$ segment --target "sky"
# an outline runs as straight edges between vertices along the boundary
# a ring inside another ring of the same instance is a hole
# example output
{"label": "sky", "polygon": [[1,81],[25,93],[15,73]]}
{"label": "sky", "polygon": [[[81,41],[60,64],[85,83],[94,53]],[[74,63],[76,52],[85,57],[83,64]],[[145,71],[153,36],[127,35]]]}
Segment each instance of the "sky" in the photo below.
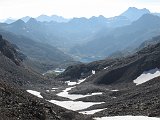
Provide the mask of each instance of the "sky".
{"label": "sky", "polygon": [[140,9],[142,8],[146,8],[150,10],[152,12],[159,12],[160,14],[160,0],[0,0],[0,12],[1,10],[0,19],[10,18],[8,17],[15,18],[20,18],[26,16],[36,17],[42,14],[49,15],[57,15],[62,16],[66,18],[79,17],[86,17],[88,18],[92,16],[97,16],[102,15],[106,17],[110,17],[117,16],[129,8],[127,7],[136,7]]}

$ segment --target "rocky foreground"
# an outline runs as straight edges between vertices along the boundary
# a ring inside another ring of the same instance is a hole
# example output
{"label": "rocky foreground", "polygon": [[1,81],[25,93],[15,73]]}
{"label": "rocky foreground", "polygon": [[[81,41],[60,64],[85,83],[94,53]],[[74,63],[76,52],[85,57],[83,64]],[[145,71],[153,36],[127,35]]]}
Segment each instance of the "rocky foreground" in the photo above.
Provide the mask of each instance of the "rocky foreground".
{"label": "rocky foreground", "polygon": [[42,89],[42,92],[45,87],[54,85],[56,84],[51,85],[51,81],[47,79],[46,79],[41,75],[33,71],[23,64],[23,59],[25,59],[24,55],[19,52],[15,47],[15,46],[11,44],[0,36],[0,120],[53,120],[81,120],[79,119],[89,120],[92,118],[91,117],[63,108],[48,102],[43,99],[41,99],[26,92],[26,89]]}

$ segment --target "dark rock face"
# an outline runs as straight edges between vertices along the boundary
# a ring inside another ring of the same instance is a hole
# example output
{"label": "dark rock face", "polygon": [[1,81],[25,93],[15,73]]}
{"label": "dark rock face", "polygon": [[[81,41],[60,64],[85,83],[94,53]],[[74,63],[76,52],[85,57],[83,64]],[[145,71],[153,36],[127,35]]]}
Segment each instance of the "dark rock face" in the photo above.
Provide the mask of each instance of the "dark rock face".
{"label": "dark rock face", "polygon": [[20,64],[23,60],[25,57],[26,56],[16,50],[14,46],[7,41],[2,38],[2,35],[0,35],[0,49],[1,53],[13,61],[16,65],[20,65]]}
{"label": "dark rock face", "polygon": [[2,35],[0,35],[0,41],[2,39]]}

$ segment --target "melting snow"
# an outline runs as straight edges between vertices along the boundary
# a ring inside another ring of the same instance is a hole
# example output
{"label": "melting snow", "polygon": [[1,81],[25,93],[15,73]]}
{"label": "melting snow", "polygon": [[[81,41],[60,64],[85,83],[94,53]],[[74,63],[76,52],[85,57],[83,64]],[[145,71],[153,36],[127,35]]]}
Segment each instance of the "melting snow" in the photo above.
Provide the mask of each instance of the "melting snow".
{"label": "melting snow", "polygon": [[109,90],[113,92],[119,91],[120,90]]}
{"label": "melting snow", "polygon": [[103,93],[101,92],[99,92],[85,95],[77,94],[68,94],[68,90],[69,92],[72,88],[76,88],[74,87],[76,86],[67,88],[61,92],[57,94],[59,96],[71,99],[73,100],[81,98],[95,95],[99,95]]}
{"label": "melting snow", "polygon": [[95,118],[95,120],[160,120],[160,118],[149,117],[143,116],[117,116],[113,117],[107,117]]}
{"label": "melting snow", "polygon": [[64,83],[66,83],[70,86],[76,85],[78,83],[76,82],[67,81]]}
{"label": "melting snow", "polygon": [[[103,102],[91,102],[75,101],[63,101],[51,100],[47,100],[50,102],[54,104],[58,105],[67,109],[74,110],[74,111],[79,110],[85,109],[93,105],[105,103]],[[67,88],[61,92],[57,94],[59,96],[72,99],[73,100],[80,98],[81,98],[94,95],[98,95],[102,94],[101,92],[97,93],[87,94],[89,95],[72,94],[68,94],[68,91],[77,86],[74,86],[81,83],[83,82],[87,79],[86,78],[84,79],[78,80],[78,82],[74,82],[74,83],[69,81],[68,83],[67,81],[68,85],[75,85],[71,87]],[[40,94],[40,92],[29,90],[26,91],[38,97],[43,98]],[[97,112],[100,110],[96,110],[88,112],[89,113]],[[58,88],[52,88],[51,92],[53,90],[55,90]]]}
{"label": "melting snow", "polygon": [[80,84],[86,80],[86,78],[78,80],[78,82],[74,82],[68,81],[64,82],[66,83],[70,86],[74,86],[75,85]]}
{"label": "melting snow", "polygon": [[75,101],[64,101],[50,100],[49,102],[53,103],[60,106],[70,110],[74,110],[75,111],[85,109],[93,105],[100,104],[102,104],[102,101],[101,103],[99,102],[89,102]]}
{"label": "melting snow", "polygon": [[106,108],[102,109],[99,109],[87,111],[78,112],[80,113],[85,114],[95,114],[93,113],[99,112],[103,110],[108,109]]}
{"label": "melting snow", "polygon": [[92,74],[95,74],[95,70],[92,70]]}
{"label": "melting snow", "polygon": [[52,88],[52,90],[55,90],[59,88],[57,88]]}
{"label": "melting snow", "polygon": [[76,84],[80,84],[86,80],[86,78],[82,79],[77,81],[79,82]]}
{"label": "melting snow", "polygon": [[136,78],[133,82],[137,84],[135,85],[138,85],[146,82],[156,77],[160,76],[160,69],[156,68],[148,71],[143,72],[140,76]]}
{"label": "melting snow", "polygon": [[28,90],[26,91],[40,98],[44,98],[39,94],[41,93],[36,91],[30,90]]}

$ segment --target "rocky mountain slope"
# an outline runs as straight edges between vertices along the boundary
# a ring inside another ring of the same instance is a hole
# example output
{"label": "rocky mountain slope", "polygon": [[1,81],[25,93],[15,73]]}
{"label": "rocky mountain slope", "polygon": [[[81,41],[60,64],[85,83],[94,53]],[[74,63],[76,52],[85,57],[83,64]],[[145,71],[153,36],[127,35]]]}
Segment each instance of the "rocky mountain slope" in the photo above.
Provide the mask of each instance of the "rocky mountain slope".
{"label": "rocky mountain slope", "polygon": [[69,65],[76,63],[69,55],[65,54],[59,50],[54,47],[47,44],[40,43],[33,40],[27,37],[22,36],[13,34],[13,33],[0,29],[0,34],[2,34],[4,38],[8,40],[13,44],[17,45],[17,46],[21,52],[25,54],[28,57],[24,61],[27,65],[32,67],[35,70],[39,72],[46,72],[47,70],[54,69],[58,67],[62,67],[64,68]]}
{"label": "rocky mountain slope", "polygon": [[23,61],[24,57],[15,48],[14,45],[11,44],[0,36],[0,99],[0,119],[5,120],[9,119],[10,120],[24,119],[43,120],[77,120],[84,119],[89,120],[92,118],[85,115],[79,114],[76,112],[71,111],[50,103],[42,99],[40,99],[26,92],[26,89],[41,89],[51,85],[51,86],[56,84],[51,83],[51,81],[49,80],[29,69],[23,63]]}
{"label": "rocky mountain slope", "polygon": [[17,52],[19,50],[17,50],[13,47],[17,47],[12,45],[8,42],[9,41],[3,40],[3,39],[1,35],[0,36],[0,49],[1,53],[13,61],[15,64],[20,65],[21,62],[25,59],[25,55],[21,54],[23,53]]}

